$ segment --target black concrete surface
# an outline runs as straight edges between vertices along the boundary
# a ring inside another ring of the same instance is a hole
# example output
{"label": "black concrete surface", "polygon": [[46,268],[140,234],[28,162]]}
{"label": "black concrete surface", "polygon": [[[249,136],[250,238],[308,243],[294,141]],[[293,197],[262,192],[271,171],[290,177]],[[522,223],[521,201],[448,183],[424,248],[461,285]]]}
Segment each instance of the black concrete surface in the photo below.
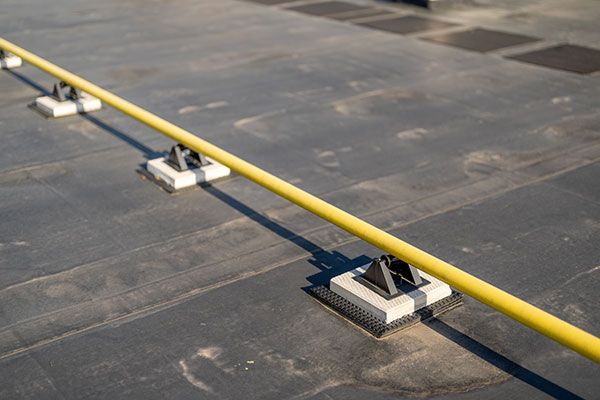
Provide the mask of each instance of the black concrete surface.
{"label": "black concrete surface", "polygon": [[[35,97],[51,87],[55,80],[29,65],[0,76],[0,398],[316,398],[594,398],[600,390],[598,366],[468,298],[464,307],[379,342],[324,308],[305,291],[377,255],[381,252],[239,177],[175,196],[163,192],[134,172],[145,160],[164,153],[173,142],[113,110],[48,121],[26,107]],[[0,15],[0,35],[79,74],[408,241],[595,334],[599,334],[598,288],[600,227],[600,127],[598,74],[581,75],[506,59],[501,55],[481,54],[341,22],[244,1],[158,1],[54,2],[52,8],[35,0],[5,0]],[[428,14],[411,7],[371,1],[347,2],[457,24],[454,29],[483,28],[541,38],[540,49],[561,40],[592,48],[598,37],[598,10],[590,1],[517,3],[480,1],[479,7]]]}

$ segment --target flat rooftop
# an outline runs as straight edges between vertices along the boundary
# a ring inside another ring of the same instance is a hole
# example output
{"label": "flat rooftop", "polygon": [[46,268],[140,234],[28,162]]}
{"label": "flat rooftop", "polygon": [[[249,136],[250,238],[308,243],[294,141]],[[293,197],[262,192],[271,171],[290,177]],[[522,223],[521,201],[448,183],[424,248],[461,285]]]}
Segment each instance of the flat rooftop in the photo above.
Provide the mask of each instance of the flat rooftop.
{"label": "flat rooftop", "polygon": [[[220,0],[125,0],[81,1],[3,0],[0,20],[1,36],[173,122],[357,216],[593,334],[600,335],[600,46],[600,8],[595,0],[547,1],[478,0],[458,7],[426,9],[400,3],[366,0],[346,0],[342,3]],[[383,253],[239,176],[172,196],[135,173],[146,161],[166,152],[174,142],[112,109],[49,121],[26,106],[54,85],[54,78],[31,66],[0,72],[0,399],[396,399],[418,397],[442,399],[595,398],[600,392],[599,366],[468,297],[462,307],[379,341],[326,308],[306,291]]]}

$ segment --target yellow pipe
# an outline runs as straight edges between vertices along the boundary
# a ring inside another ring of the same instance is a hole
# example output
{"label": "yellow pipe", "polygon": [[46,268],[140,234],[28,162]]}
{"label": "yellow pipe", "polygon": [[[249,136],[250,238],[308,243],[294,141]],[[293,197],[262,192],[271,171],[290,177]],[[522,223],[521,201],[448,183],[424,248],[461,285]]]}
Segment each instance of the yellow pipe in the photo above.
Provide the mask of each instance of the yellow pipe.
{"label": "yellow pipe", "polygon": [[173,124],[73,74],[10,42],[0,38],[0,47],[59,79],[100,99],[107,104],[153,128],[176,141],[221,163],[241,175],[354,235],[436,277],[462,292],[592,360],[600,364],[600,339],[490,284],[467,273],[450,264],[427,253],[346,212],[306,192]]}

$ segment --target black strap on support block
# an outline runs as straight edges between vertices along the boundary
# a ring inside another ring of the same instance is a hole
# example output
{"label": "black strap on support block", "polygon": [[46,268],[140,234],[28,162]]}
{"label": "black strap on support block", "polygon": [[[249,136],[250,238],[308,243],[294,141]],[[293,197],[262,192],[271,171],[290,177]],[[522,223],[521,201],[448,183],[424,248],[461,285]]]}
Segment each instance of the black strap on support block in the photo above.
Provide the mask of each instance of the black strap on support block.
{"label": "black strap on support block", "polygon": [[416,268],[403,261],[398,259],[392,255],[382,255],[381,257],[374,259],[367,270],[361,277],[390,296],[398,295],[398,285],[405,281],[415,286],[421,285],[423,281]]}
{"label": "black strap on support block", "polygon": [[190,166],[199,168],[210,164],[204,155],[192,150],[181,144],[178,144],[172,147],[166,160],[166,163],[178,171],[184,171],[188,170]]}

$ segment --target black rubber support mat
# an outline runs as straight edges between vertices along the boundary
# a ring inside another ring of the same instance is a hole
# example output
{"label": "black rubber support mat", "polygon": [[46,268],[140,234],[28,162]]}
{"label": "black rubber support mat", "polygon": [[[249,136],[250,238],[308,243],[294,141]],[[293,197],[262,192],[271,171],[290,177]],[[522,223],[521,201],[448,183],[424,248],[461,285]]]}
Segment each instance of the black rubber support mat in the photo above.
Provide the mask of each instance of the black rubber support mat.
{"label": "black rubber support mat", "polygon": [[312,15],[323,16],[345,13],[355,11],[359,11],[372,8],[365,6],[360,6],[355,4],[338,1],[325,1],[327,2],[315,3],[294,7],[287,8],[290,10]]}
{"label": "black rubber support mat", "polygon": [[551,68],[583,74],[589,74],[600,70],[600,50],[586,47],[568,44],[565,44],[556,46],[507,57],[507,58]]}
{"label": "black rubber support mat", "polygon": [[345,299],[322,285],[310,288],[309,293],[319,301],[339,314],[345,317],[377,338],[385,337],[393,333],[407,328],[435,316],[459,306],[463,303],[463,294],[455,291],[449,296],[415,312],[386,324],[381,321],[366,311]]}
{"label": "black rubber support mat", "polygon": [[491,30],[477,28],[475,29],[427,37],[422,39],[429,41],[483,53],[496,50],[518,45],[535,42],[542,40],[538,38],[515,34]]}
{"label": "black rubber support mat", "polygon": [[432,30],[450,28],[458,25],[456,24],[433,19],[410,15],[396,18],[385,19],[359,23],[356,23],[359,25],[381,30],[401,34],[408,34],[425,31]]}

